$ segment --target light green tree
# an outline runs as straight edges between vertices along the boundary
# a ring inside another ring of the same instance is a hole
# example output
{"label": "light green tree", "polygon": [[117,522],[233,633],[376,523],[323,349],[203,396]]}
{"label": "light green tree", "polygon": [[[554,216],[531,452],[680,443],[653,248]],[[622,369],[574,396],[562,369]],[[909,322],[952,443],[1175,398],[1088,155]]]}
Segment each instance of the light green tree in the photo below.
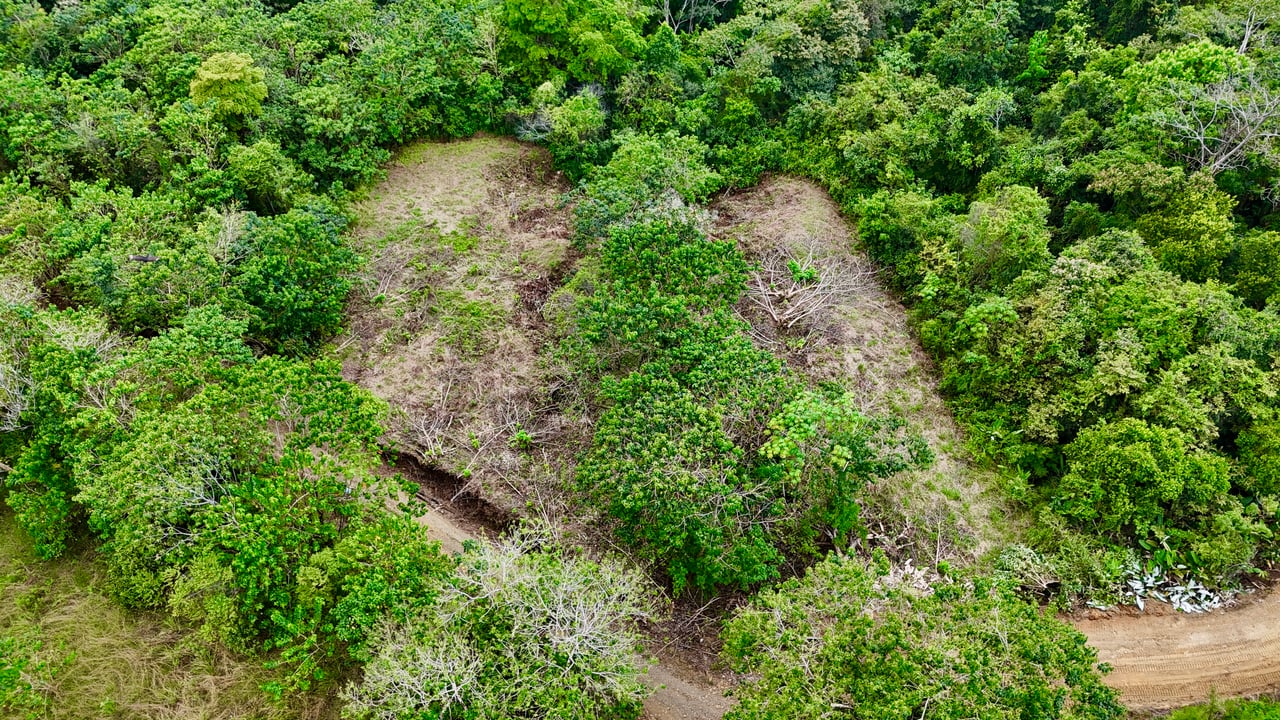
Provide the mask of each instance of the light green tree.
{"label": "light green tree", "polygon": [[263,70],[253,65],[253,58],[246,54],[222,52],[212,55],[201,64],[190,84],[190,97],[198,103],[216,102],[218,114],[225,117],[258,115],[261,111],[261,104],[268,94]]}

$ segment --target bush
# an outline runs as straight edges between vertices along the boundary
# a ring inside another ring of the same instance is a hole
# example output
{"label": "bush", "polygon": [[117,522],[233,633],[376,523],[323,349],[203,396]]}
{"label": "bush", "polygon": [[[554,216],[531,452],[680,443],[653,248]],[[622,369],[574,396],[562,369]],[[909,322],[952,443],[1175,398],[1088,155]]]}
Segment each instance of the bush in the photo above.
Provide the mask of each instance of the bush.
{"label": "bush", "polygon": [[744,292],[745,260],[731,243],[709,240],[691,223],[649,221],[615,228],[600,249],[601,272],[593,295],[581,302],[576,335],[566,340],[565,347],[584,369],[615,373],[603,380],[601,398],[605,404],[591,446],[576,469],[576,487],[604,510],[616,534],[669,576],[677,594],[692,586],[708,592],[718,586],[746,588],[776,577],[787,557],[811,557],[822,538],[845,544],[858,529],[856,493],[869,478],[886,476],[928,458],[922,446],[910,444],[898,424],[874,421],[860,414],[847,396],[803,393],[774,356],[751,345],[742,323],[727,311]]}
{"label": "bush", "polygon": [[1151,426],[1137,419],[1127,418],[1086,429],[1066,450],[1068,470],[1054,490],[1053,505],[1060,512],[1083,525],[1122,540],[1135,541],[1155,553],[1160,567],[1188,566],[1213,578],[1247,567],[1259,539],[1269,534],[1263,527],[1245,519],[1240,501],[1231,494],[1231,467],[1225,458],[1188,447],[1185,437],[1176,430]]}
{"label": "bush", "polygon": [[250,328],[251,336],[276,352],[299,354],[306,352],[340,328],[357,256],[348,248],[342,236],[347,220],[330,205],[315,203],[272,218],[259,219],[249,224],[245,240],[250,249],[248,257],[238,265],[235,283],[246,301],[255,311]]}
{"label": "bush", "polygon": [[589,238],[606,237],[613,226],[631,224],[650,211],[660,213],[665,207],[702,202],[720,187],[720,176],[704,163],[709,149],[695,138],[669,132],[660,136],[628,132],[615,135],[618,146],[608,164],[598,168],[591,174],[583,189],[583,199],[575,210],[579,233]]}
{"label": "bush", "polygon": [[735,720],[770,718],[804,720],[831,717],[833,710],[856,709],[859,716],[904,720],[926,714],[936,718],[1004,717],[1106,720],[1125,716],[1114,691],[1102,684],[1095,652],[1086,646],[1084,637],[1068,625],[985,580],[940,584],[924,593],[896,584],[882,555],[873,566],[855,558],[837,555],[811,568],[805,575],[760,594],[725,623],[724,658],[743,679],[734,692],[739,701],[726,717]]}
{"label": "bush", "polygon": [[639,680],[637,623],[652,616],[650,592],[642,579],[612,559],[598,562],[579,557],[556,543],[541,529],[528,526],[501,543],[472,546],[460,557],[457,577],[443,586],[433,607],[383,622],[369,645],[377,650],[365,669],[363,679],[343,690],[346,717],[385,720],[415,720],[422,717],[456,720],[467,718],[584,720],[638,718],[646,690]]}

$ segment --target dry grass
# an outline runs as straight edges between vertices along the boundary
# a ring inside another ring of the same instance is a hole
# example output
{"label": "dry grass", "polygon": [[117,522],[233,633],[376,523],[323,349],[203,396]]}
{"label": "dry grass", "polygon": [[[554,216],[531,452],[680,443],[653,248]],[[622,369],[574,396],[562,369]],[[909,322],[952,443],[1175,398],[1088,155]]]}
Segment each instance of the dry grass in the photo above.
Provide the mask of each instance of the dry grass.
{"label": "dry grass", "polygon": [[722,198],[716,205],[716,234],[736,240],[760,272],[779,274],[777,258],[794,259],[803,271],[806,262],[818,273],[835,277],[819,281],[829,292],[799,326],[788,328],[767,312],[760,312],[762,290],[754,287],[740,309],[758,343],[778,353],[813,384],[835,382],[853,394],[867,413],[902,416],[923,434],[938,458],[932,467],[878,483],[866,492],[864,515],[875,542],[925,564],[945,559],[968,561],[983,554],[1006,538],[1008,510],[999,500],[992,475],[966,462],[963,436],[940,395],[929,360],[912,334],[904,307],[867,271],[869,264],[849,226],[827,194],[810,182],[777,176],[752,189]]}
{"label": "dry grass", "polygon": [[345,375],[388,401],[392,408],[391,439],[426,463],[469,480],[468,489],[508,509],[525,506],[563,470],[561,448],[580,442],[589,428],[583,421],[566,418],[552,395],[568,371],[551,360],[540,307],[575,261],[570,247],[570,213],[562,199],[568,187],[543,150],[508,139],[480,138],[452,143],[423,143],[405,150],[388,171],[388,177],[357,205],[362,217],[355,231],[356,241],[368,261],[357,280],[348,333],[335,342],[334,352],[343,360]]}
{"label": "dry grass", "polygon": [[257,659],[239,658],[224,650],[210,648],[156,614],[128,612],[100,590],[105,578],[88,548],[56,561],[40,562],[33,557],[29,541],[8,512],[0,514],[0,637],[16,638],[24,649],[39,646],[30,666],[43,662],[50,668],[31,677],[48,702],[41,718],[76,720],[95,718],[145,718],[159,720],[242,720],[247,718],[315,720],[337,717],[337,709],[330,698],[320,695],[300,699],[287,706],[275,704],[259,687],[277,677]]}

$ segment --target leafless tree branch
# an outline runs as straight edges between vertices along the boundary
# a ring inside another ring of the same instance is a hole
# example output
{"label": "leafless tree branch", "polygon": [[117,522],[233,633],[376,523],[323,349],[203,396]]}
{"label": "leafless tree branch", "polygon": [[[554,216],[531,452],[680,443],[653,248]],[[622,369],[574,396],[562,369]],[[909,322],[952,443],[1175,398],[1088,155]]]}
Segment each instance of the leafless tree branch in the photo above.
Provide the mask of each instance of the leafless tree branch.
{"label": "leafless tree branch", "polygon": [[1234,75],[1220,82],[1204,85],[1172,84],[1169,89],[1173,108],[1158,119],[1184,146],[1179,155],[1194,171],[1206,170],[1215,175],[1247,164],[1252,156],[1280,156],[1280,95],[1255,73]]}

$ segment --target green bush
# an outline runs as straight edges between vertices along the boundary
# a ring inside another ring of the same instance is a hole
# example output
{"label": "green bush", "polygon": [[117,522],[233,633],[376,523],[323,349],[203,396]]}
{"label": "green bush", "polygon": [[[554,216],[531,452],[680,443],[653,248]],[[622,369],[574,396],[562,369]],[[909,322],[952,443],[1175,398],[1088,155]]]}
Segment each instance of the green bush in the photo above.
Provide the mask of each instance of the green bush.
{"label": "green bush", "polygon": [[848,542],[860,529],[856,496],[864,483],[929,459],[922,445],[911,443],[900,425],[865,418],[844,395],[804,393],[773,356],[752,346],[741,322],[727,311],[744,291],[746,271],[743,255],[730,243],[709,240],[690,222],[647,222],[615,228],[600,249],[600,271],[593,294],[581,301],[575,334],[564,345],[579,366],[606,375],[601,386],[602,413],[591,446],[576,468],[576,487],[608,515],[607,524],[643,558],[663,569],[678,593],[691,587],[709,591],[718,586],[747,588],[775,577],[788,557],[813,557],[822,541]]}
{"label": "green bush", "polygon": [[833,556],[797,578],[764,592],[734,614],[723,630],[725,660],[746,679],[734,692],[738,702],[726,717],[735,719],[792,718],[800,720],[830,717],[833,710],[854,709],[868,717],[908,720],[926,712],[936,718],[1000,717],[1117,719],[1125,716],[1114,691],[1101,682],[1096,654],[1075,629],[986,580],[944,582],[923,593],[896,583],[882,555],[874,566],[852,557]]}
{"label": "green bush", "polygon": [[342,235],[347,220],[330,205],[319,203],[291,210],[283,215],[252,221],[246,231],[245,241],[249,256],[238,264],[234,282],[246,302],[254,308],[250,331],[251,336],[276,352],[299,354],[311,349],[342,326],[345,304],[357,258],[344,241]]}

